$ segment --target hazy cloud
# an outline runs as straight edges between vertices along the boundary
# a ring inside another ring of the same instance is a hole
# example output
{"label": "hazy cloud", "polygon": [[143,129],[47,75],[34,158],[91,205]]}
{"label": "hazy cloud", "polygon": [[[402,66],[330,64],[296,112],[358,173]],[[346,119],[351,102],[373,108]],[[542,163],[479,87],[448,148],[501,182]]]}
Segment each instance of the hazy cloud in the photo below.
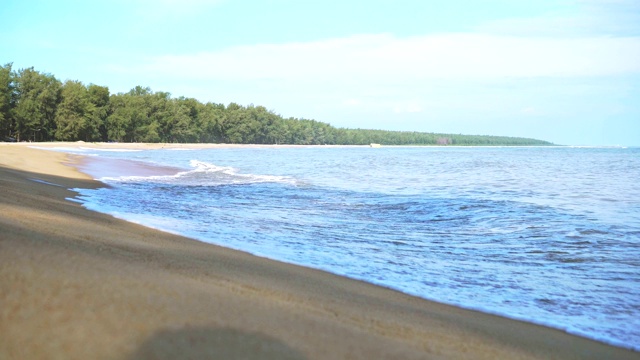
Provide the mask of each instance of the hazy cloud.
{"label": "hazy cloud", "polygon": [[521,37],[459,33],[400,38],[388,34],[372,35],[362,35],[304,43],[273,44],[233,47],[219,51],[185,55],[169,55],[152,58],[134,71],[193,78],[249,80],[262,80],[267,79],[293,81],[323,82],[330,81],[341,82],[353,80],[369,82],[452,78],[459,79],[485,79],[515,77],[560,77],[601,76],[640,72],[640,37],[617,38],[605,37],[571,38]]}
{"label": "hazy cloud", "polygon": [[479,32],[506,35],[525,36],[582,37],[605,36],[617,36],[621,37],[640,36],[640,1],[634,0],[577,0],[566,3],[576,8],[571,12],[561,12],[546,14],[538,17],[520,18],[511,18],[485,23],[475,29]]}

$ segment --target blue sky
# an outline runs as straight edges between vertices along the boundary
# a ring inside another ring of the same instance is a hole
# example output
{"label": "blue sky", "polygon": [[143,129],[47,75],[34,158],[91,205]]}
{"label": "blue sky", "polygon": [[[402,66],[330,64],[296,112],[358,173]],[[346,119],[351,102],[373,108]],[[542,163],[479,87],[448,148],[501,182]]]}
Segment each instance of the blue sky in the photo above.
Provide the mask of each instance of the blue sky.
{"label": "blue sky", "polygon": [[14,62],[14,69],[29,67],[52,74],[62,81],[69,79],[106,86],[114,93],[125,92],[138,85],[206,102],[262,105],[282,115],[318,120],[340,127],[533,137],[567,145],[640,145],[640,0],[549,0],[527,1],[510,0],[446,1],[371,0],[311,1],[275,0],[154,0],[66,1],[4,0],[0,16],[0,63]]}

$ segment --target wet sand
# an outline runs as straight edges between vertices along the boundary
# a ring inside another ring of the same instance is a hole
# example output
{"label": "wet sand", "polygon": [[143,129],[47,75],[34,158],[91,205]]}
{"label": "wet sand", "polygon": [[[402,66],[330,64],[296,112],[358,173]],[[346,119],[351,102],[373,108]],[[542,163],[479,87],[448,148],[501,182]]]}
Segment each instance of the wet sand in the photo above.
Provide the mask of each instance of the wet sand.
{"label": "wet sand", "polygon": [[[73,168],[81,165],[81,157],[30,148],[24,144],[0,144],[0,359],[166,359],[185,358],[318,359],[640,359],[640,353],[614,347],[544,327],[427,301],[387,289],[320,271],[274,261],[147,228],[85,209],[68,199],[76,195],[67,188],[100,187],[100,183]],[[157,148],[163,145],[123,144],[75,144],[30,144],[41,146],[94,146],[118,148]]]}

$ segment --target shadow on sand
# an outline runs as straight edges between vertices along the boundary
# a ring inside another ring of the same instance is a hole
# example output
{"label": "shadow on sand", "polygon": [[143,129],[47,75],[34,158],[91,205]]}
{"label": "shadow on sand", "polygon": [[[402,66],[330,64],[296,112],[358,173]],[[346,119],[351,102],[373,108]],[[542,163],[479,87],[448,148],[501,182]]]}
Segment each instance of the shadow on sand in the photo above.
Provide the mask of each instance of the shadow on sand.
{"label": "shadow on sand", "polygon": [[188,327],[180,329],[159,331],[148,339],[131,355],[130,359],[272,359],[282,359],[301,360],[305,358],[301,353],[278,340],[259,333],[251,333],[228,328],[214,328]]}

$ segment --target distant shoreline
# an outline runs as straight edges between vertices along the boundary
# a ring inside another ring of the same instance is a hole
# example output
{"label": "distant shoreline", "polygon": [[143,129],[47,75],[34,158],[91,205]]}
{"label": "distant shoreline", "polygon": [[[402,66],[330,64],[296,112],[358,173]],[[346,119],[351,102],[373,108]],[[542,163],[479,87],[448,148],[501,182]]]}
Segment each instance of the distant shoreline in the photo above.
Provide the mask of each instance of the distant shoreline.
{"label": "distant shoreline", "polygon": [[[75,142],[61,141],[45,141],[41,142],[0,142],[0,145],[41,147],[76,147],[124,149],[169,149],[192,148],[196,149],[215,148],[305,148],[309,147],[320,148],[324,147],[331,148],[347,148],[351,147],[356,148],[371,148],[371,144],[357,145],[315,144],[306,145],[294,144],[241,144],[219,143],[153,143],[131,142],[89,142],[79,141]],[[389,145],[379,144],[381,148],[388,147],[451,148],[471,148],[475,147],[482,148],[516,148],[520,147],[533,148],[549,148],[586,147],[605,148],[609,147],[616,148],[625,146],[594,146],[586,145],[582,146],[570,145],[428,145]]]}
{"label": "distant shoreline", "polygon": [[368,148],[377,149],[390,147],[395,148],[507,148],[574,148],[617,149],[636,148],[640,146],[606,145],[501,145],[382,145],[373,147],[369,144],[363,145],[302,145],[280,144],[238,144],[216,143],[140,143],[118,142],[55,142],[0,142],[0,145],[19,146],[26,146],[48,148],[71,147],[81,148],[112,149],[138,149],[142,150],[165,149],[194,149],[237,148],[306,148],[310,147],[319,148]]}

